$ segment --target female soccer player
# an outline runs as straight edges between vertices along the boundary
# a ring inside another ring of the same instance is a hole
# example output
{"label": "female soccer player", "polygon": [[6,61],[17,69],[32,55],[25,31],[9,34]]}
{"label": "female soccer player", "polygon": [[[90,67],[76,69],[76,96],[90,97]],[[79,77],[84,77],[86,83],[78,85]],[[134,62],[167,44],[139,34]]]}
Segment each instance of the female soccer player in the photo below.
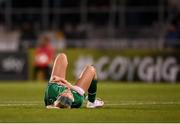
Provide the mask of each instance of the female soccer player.
{"label": "female soccer player", "polygon": [[86,107],[89,108],[94,108],[101,107],[105,104],[104,103],[102,100],[96,99],[97,84],[97,80],[96,71],[94,67],[89,65],[85,67],[85,68],[81,74],[76,84],[75,85],[71,85],[65,78],[66,76],[66,72],[68,63],[66,55],[63,52],[56,57],[52,71],[50,80],[48,84],[47,88],[45,92],[45,96],[44,100],[45,102],[46,108],[78,108],[82,105],[84,98],[86,90],[88,93],[88,101]]}

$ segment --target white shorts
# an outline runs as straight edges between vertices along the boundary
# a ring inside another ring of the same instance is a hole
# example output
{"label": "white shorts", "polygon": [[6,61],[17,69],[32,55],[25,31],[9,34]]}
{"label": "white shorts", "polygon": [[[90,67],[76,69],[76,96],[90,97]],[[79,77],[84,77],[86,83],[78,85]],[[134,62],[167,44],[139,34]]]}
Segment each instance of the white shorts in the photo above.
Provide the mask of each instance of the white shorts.
{"label": "white shorts", "polygon": [[73,85],[73,89],[77,92],[82,96],[84,95],[85,91],[80,87],[75,85],[74,87]]}

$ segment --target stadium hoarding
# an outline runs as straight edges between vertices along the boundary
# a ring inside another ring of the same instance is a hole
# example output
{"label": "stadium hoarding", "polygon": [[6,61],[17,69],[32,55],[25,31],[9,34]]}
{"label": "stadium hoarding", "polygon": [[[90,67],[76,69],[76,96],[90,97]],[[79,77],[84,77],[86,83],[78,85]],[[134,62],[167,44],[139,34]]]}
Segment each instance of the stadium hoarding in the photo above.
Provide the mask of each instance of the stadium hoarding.
{"label": "stadium hoarding", "polygon": [[27,53],[23,52],[1,52],[0,55],[0,80],[27,80],[28,78],[28,58]]}
{"label": "stadium hoarding", "polygon": [[[131,82],[135,81],[150,82],[169,82],[173,83],[178,82],[180,81],[180,61],[179,52],[175,52],[163,50],[159,51],[153,50],[139,50],[135,49],[123,50],[112,50],[91,49],[73,48],[69,48],[64,51],[67,54],[68,58],[68,62],[67,79],[71,81],[77,80],[78,77],[83,69],[85,65],[90,64],[95,66],[97,70],[98,78],[99,80],[124,81]],[[32,67],[33,55],[33,51],[32,49],[29,55],[30,56],[30,61],[29,76],[31,80],[33,67],[33,65]]]}
{"label": "stadium hoarding", "polygon": [[69,59],[69,66],[70,64],[68,78],[73,79],[73,80],[78,77],[84,66],[88,64],[94,65],[96,67],[99,80],[109,80],[128,81],[133,82],[131,81],[153,82],[169,82],[173,83],[178,82],[180,81],[180,60],[179,53],[177,52],[160,51],[136,50],[131,50],[133,51],[127,50],[123,51],[115,50],[107,50],[87,49],[70,49],[66,51]]}

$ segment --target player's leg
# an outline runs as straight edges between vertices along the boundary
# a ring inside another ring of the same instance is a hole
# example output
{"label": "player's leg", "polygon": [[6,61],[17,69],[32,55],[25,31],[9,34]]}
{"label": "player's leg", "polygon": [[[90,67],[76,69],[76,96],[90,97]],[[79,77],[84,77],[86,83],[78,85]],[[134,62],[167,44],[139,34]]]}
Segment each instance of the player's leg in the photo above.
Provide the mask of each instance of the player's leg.
{"label": "player's leg", "polygon": [[[62,53],[58,55],[55,60],[54,63],[51,75],[51,79],[53,76],[57,76],[65,79],[66,77],[66,72],[68,64],[67,58],[65,54],[63,53]],[[58,105],[54,105],[56,97],[53,102],[52,104],[52,99],[49,98],[53,98],[55,95],[54,96],[55,91],[58,95],[59,91],[54,89],[57,89],[62,88],[63,90],[63,87],[59,87],[56,85],[48,85],[47,90],[45,92],[45,101],[44,99],[47,108],[59,108]],[[50,87],[54,87],[55,88],[50,88]],[[53,83],[52,83],[50,84],[55,84]],[[53,92],[50,91],[53,90]]]}
{"label": "player's leg", "polygon": [[81,74],[79,78],[79,79],[75,85],[78,86],[84,90],[85,92],[88,91],[89,88],[93,79],[95,78],[96,72],[96,71],[93,66],[88,65],[88,67],[87,65]]}
{"label": "player's leg", "polygon": [[54,63],[51,75],[51,77],[56,76],[60,77],[65,79],[66,77],[66,72],[68,64],[68,61],[66,55],[64,53],[60,53],[60,55],[59,53],[54,62]]}
{"label": "player's leg", "polygon": [[87,106],[88,108],[92,108],[99,107],[104,105],[104,102],[100,100],[96,100],[97,84],[97,78],[96,71],[94,67],[89,65],[89,66],[86,67],[81,74],[79,79],[77,83],[76,82],[76,86],[77,86],[83,89],[85,92],[88,91],[88,101]]}

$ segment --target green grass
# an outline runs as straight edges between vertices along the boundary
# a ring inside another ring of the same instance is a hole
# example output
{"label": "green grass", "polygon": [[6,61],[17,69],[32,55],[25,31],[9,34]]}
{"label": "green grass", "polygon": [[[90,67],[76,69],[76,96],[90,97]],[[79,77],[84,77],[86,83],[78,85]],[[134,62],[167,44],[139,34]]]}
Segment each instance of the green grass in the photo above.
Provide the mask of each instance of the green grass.
{"label": "green grass", "polygon": [[52,110],[45,109],[43,101],[44,91],[46,85],[43,83],[36,83],[26,82],[18,83],[0,82],[0,122],[56,122],[119,122],[180,122],[180,84],[173,85],[169,84],[151,84],[133,83],[107,82],[99,83],[98,90],[98,96],[102,98],[105,102],[105,106],[103,108],[95,109],[87,109],[83,106],[82,108],[78,109],[68,109]]}

